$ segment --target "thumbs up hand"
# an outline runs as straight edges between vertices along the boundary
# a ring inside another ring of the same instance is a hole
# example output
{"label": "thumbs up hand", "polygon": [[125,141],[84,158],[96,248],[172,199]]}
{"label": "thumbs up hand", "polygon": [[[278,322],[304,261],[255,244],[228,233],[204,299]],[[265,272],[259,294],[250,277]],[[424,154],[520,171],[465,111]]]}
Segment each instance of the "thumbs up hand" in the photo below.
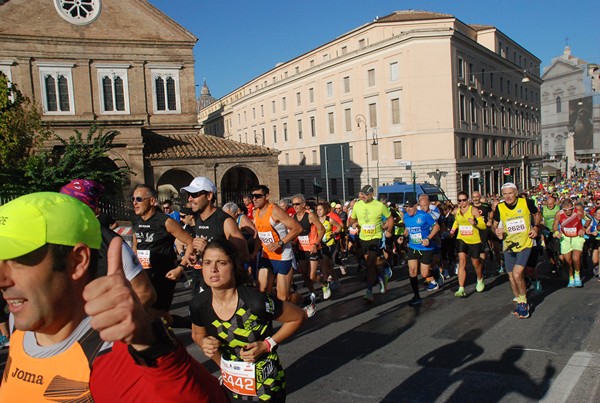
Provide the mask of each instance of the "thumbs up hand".
{"label": "thumbs up hand", "polygon": [[87,284],[83,292],[83,297],[86,302],[84,307],[85,311],[91,318],[91,326],[99,332],[101,338],[106,341],[121,341],[127,344],[133,344],[136,349],[141,350],[152,344],[154,340],[150,319],[128,281],[124,275],[121,255],[123,239],[116,237],[110,243],[107,255],[107,275],[96,279]]}

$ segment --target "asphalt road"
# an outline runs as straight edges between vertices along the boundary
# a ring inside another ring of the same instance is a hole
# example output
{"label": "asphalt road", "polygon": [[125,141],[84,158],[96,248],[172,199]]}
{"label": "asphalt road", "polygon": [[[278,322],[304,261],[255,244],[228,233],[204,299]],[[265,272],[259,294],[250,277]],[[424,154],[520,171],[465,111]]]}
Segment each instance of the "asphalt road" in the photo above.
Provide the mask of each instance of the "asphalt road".
{"label": "asphalt road", "polygon": [[[528,402],[532,401],[569,402],[600,401],[600,379],[597,375],[600,364],[600,328],[599,324],[600,284],[595,278],[589,278],[581,289],[567,288],[564,280],[548,273],[548,265],[541,264],[543,293],[528,292],[532,309],[530,318],[519,320],[512,315],[514,306],[506,275],[496,275],[494,268],[488,268],[484,293],[475,293],[473,272],[469,274],[466,290],[469,297],[461,299],[455,297],[456,277],[450,278],[442,289],[432,292],[422,291],[423,304],[416,308],[406,305],[412,295],[405,271],[396,267],[387,294],[375,294],[375,301],[369,305],[363,300],[364,284],[352,266],[329,301],[319,302],[316,316],[308,320],[294,337],[281,345],[279,350],[286,371],[289,402]],[[217,367],[207,359],[192,341],[188,330],[179,329],[175,332],[187,344],[189,352],[217,375]],[[190,292],[179,283],[174,303],[174,313],[186,315]],[[5,349],[0,355],[0,361],[5,359]]]}

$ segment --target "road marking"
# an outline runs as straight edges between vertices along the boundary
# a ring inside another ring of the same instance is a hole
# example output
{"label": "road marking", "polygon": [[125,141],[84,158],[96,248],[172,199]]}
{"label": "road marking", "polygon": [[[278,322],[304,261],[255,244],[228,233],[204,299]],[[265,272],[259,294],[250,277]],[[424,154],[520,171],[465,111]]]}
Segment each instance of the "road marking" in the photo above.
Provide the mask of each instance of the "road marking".
{"label": "road marking", "polygon": [[573,354],[568,362],[552,384],[547,394],[540,402],[549,403],[567,402],[572,391],[593,358],[598,358],[598,354],[586,352],[578,352]]}

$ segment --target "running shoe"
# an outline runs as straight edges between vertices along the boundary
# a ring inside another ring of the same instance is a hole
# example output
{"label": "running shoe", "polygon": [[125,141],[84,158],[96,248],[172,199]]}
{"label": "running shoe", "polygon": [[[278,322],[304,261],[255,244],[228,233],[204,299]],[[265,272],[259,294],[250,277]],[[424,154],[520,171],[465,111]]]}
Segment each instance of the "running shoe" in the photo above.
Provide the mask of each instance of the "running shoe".
{"label": "running shoe", "polygon": [[309,304],[303,308],[306,313],[307,317],[309,318],[313,317],[316,313],[316,310],[315,299],[313,299],[314,294],[311,294],[310,300],[312,301]]}
{"label": "running shoe", "polygon": [[9,337],[5,336],[6,335],[1,335],[0,338],[0,348],[10,347],[10,342]]}
{"label": "running shoe", "polygon": [[440,288],[443,287],[445,281],[444,277],[441,272],[440,273],[438,268],[438,275],[437,282]]}
{"label": "running shoe", "polygon": [[331,296],[331,292],[330,283],[328,282],[322,287],[323,293],[323,299],[326,300],[330,298]]}
{"label": "running shoe", "polygon": [[538,293],[542,293],[542,287],[540,279],[533,282],[533,284],[534,290]]}
{"label": "running shoe", "polygon": [[515,315],[520,319],[524,319],[529,317],[529,305],[526,303],[521,302],[517,304],[517,307],[515,311]]}
{"label": "running shoe", "polygon": [[373,302],[374,300],[374,298],[371,290],[367,290],[365,296],[364,294],[363,299],[367,301],[368,302]]}
{"label": "running shoe", "polygon": [[459,265],[460,264],[456,263],[454,273],[456,275],[458,275]]}
{"label": "running shoe", "polygon": [[455,296],[461,298],[466,298],[466,294],[464,290],[465,289],[461,287],[455,292]]}
{"label": "running shoe", "polygon": [[574,278],[570,278],[567,286],[568,288],[572,288],[576,286],[575,285]]}
{"label": "running shoe", "polygon": [[436,281],[431,281],[427,287],[426,290],[428,291],[432,291],[436,290],[440,288],[438,283],[434,282]]}
{"label": "running shoe", "polygon": [[442,274],[444,278],[445,279],[449,279],[450,277],[449,273],[447,269],[443,269],[443,273]]}
{"label": "running shoe", "polygon": [[476,291],[478,292],[482,292],[484,290],[485,286],[484,280],[482,279],[478,279],[477,282],[476,287]]}
{"label": "running shoe", "polygon": [[339,268],[340,271],[343,276],[347,275],[347,273],[346,269],[344,265],[340,265]]}
{"label": "running shoe", "polygon": [[580,276],[577,274],[575,274],[574,281],[574,287],[579,288],[583,287],[583,285]]}
{"label": "running shoe", "polygon": [[379,278],[380,293],[385,294],[385,293],[387,289],[387,275],[382,279],[383,278]]}
{"label": "running shoe", "polygon": [[505,272],[505,270],[503,266],[501,266],[503,265],[499,266],[497,273],[500,274],[504,274]]}
{"label": "running shoe", "polygon": [[514,297],[512,300],[513,303],[518,303],[518,297]]}
{"label": "running shoe", "polygon": [[341,283],[338,281],[334,281],[336,280],[329,282],[329,287],[331,291],[334,291],[340,287]]}
{"label": "running shoe", "polygon": [[593,268],[593,272],[594,276],[598,276],[600,273],[599,266],[597,265]]}
{"label": "running shoe", "polygon": [[413,298],[408,302],[409,306],[417,306],[421,304],[422,303],[422,299],[421,298],[417,296],[413,296]]}

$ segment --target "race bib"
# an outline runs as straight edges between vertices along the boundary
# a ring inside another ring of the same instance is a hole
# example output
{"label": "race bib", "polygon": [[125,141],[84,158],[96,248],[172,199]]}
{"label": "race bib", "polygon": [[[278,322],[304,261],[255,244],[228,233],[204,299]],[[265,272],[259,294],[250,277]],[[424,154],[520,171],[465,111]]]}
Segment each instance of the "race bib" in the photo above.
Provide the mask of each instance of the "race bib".
{"label": "race bib", "polygon": [[519,233],[526,232],[525,218],[521,217],[516,217],[518,218],[514,218],[507,220],[506,225],[506,230],[508,234],[515,234]]}
{"label": "race bib", "polygon": [[415,244],[421,244],[422,242],[422,235],[419,229],[419,228],[412,229],[412,227],[409,232],[409,237],[410,243]]}
{"label": "race bib", "polygon": [[237,394],[249,396],[256,396],[255,363],[242,362],[238,361],[230,361],[223,358],[221,360],[221,373],[223,384],[231,391]]}
{"label": "race bib", "polygon": [[307,235],[300,235],[302,236],[298,236],[298,240],[300,245],[303,246],[309,246],[310,244],[309,236]]}
{"label": "race bib", "polygon": [[563,228],[563,231],[566,236],[571,237],[576,237],[578,233],[577,228]]}
{"label": "race bib", "polygon": [[150,250],[137,250],[137,256],[144,270],[145,269],[149,269],[151,268],[150,257]]}
{"label": "race bib", "polygon": [[460,225],[459,228],[459,234],[463,236],[469,236],[473,235],[474,231],[474,230],[473,226],[469,225]]}
{"label": "race bib", "polygon": [[376,225],[365,225],[361,226],[361,233],[364,235],[370,236],[375,235],[376,227]]}
{"label": "race bib", "polygon": [[258,235],[261,242],[265,245],[276,242],[274,241],[273,234],[270,231],[266,232],[258,232]]}

